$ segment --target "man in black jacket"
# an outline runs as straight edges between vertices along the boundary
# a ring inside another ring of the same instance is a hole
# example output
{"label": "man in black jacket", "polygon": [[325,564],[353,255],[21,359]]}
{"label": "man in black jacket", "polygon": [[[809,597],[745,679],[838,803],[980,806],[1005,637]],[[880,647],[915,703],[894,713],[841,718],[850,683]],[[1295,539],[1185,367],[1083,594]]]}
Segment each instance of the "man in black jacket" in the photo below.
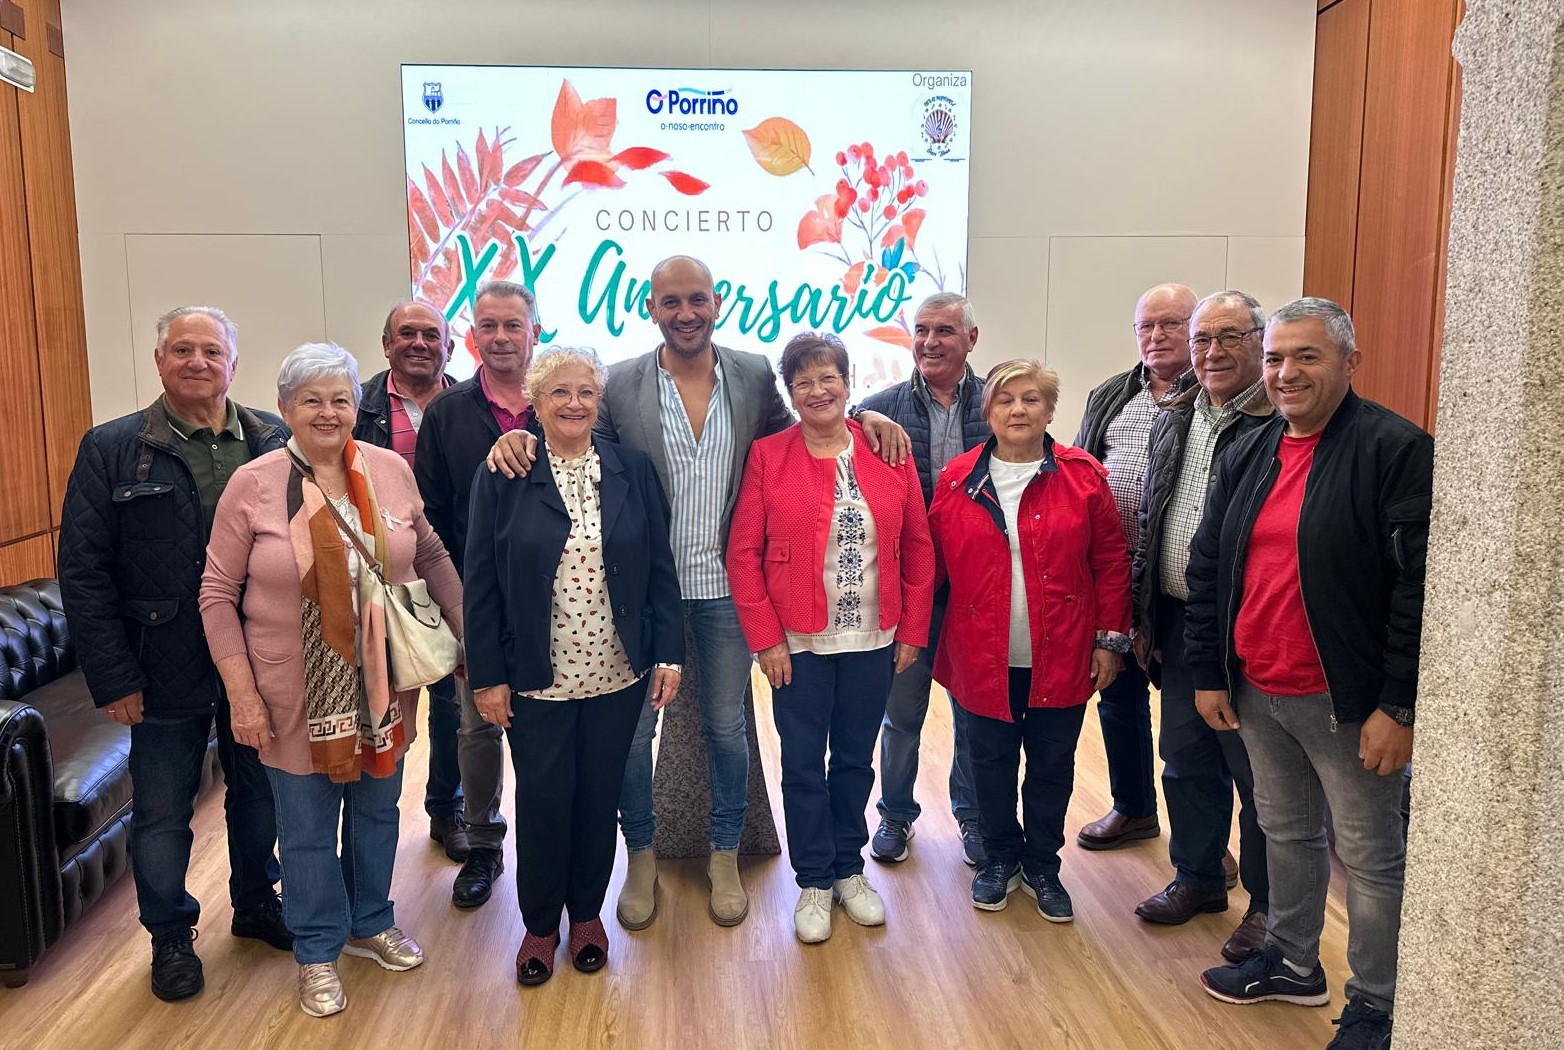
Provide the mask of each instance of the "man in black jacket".
{"label": "man in black jacket", "polygon": [[226,398],[237,363],[235,326],[219,309],[182,306],[159,318],[154,359],[165,392],[147,408],[91,429],[82,440],[64,499],[58,566],[61,594],[80,665],[96,706],[130,733],[129,767],[135,788],[129,847],[141,921],[152,937],[151,990],[162,1000],[188,999],[204,988],[202,965],[191,944],[201,907],[184,886],[194,837],[189,824],[215,719],[224,778],[234,935],[259,939],[285,951],[293,946],[277,897],[276,827],[271,789],[256,751],[233,742],[227,698],[206,645],[198,601],[207,540],[219,496],[235,468],[284,444],[288,433],[276,416],[247,409]]}
{"label": "man in black jacket", "polygon": [[[932,500],[933,486],[946,462],[988,439],[991,431],[982,413],[983,384],[966,361],[980,335],[971,303],[958,293],[941,292],[924,299],[914,315],[913,348],[915,372],[910,379],[865,397],[860,408],[885,414],[908,431],[927,506]],[[921,808],[914,798],[921,733],[929,702],[933,659],[946,606],[944,589],[936,596],[928,645],[910,668],[895,677],[887,701],[880,743],[880,776],[882,795],[877,805],[881,820],[871,842],[871,855],[880,862],[893,863],[905,860]],[[952,811],[959,825],[965,862],[975,867],[985,861],[967,740],[968,713],[952,701],[953,742],[949,789]]]}
{"label": "man in black jacket", "polygon": [[1263,947],[1268,905],[1266,843],[1256,815],[1249,762],[1238,733],[1213,731],[1198,713],[1183,643],[1189,545],[1202,517],[1220,456],[1241,436],[1260,426],[1275,414],[1262,382],[1261,341],[1265,318],[1259,302],[1243,292],[1225,290],[1200,301],[1191,319],[1189,345],[1198,385],[1175,397],[1157,420],[1152,433],[1133,570],[1136,654],[1161,693],[1159,752],[1164,762],[1162,780],[1170,824],[1169,853],[1176,872],[1174,882],[1136,907],[1136,914],[1148,922],[1177,925],[1201,913],[1227,910],[1224,857],[1230,834],[1235,784],[1241,801],[1241,872],[1251,900],[1241,923],[1221,949],[1223,956],[1238,963]]}
{"label": "man in black jacket", "polygon": [[[422,299],[405,299],[395,303],[386,318],[381,343],[390,367],[363,382],[354,439],[398,452],[412,468],[415,462],[416,441],[425,411],[435,396],[452,384],[445,372],[452,348],[447,322],[437,305]],[[429,768],[424,803],[430,822],[430,835],[453,861],[465,862],[469,852],[458,752],[460,712],[455,675],[429,686]]]}
{"label": "man in black jacket", "polygon": [[1347,1002],[1333,1047],[1386,1047],[1390,1043],[1403,882],[1402,772],[1411,755],[1432,479],[1433,439],[1419,427],[1351,391],[1350,380],[1361,360],[1349,315],[1332,301],[1308,297],[1282,307],[1269,319],[1264,340],[1264,384],[1280,416],[1235,444],[1223,460],[1190,554],[1185,644],[1200,713],[1215,730],[1238,728],[1252,763],[1259,816],[1268,838],[1271,886],[1266,948],[1243,964],[1207,970],[1201,980],[1212,997],[1235,1004],[1275,999],[1321,1006],[1330,998],[1318,951],[1330,870],[1323,814],[1329,804],[1337,854],[1350,873]]}
{"label": "man in black jacket", "polygon": [[[475,376],[453,385],[430,401],[418,430],[414,468],[427,519],[444,544],[459,572],[463,569],[471,488],[479,465],[501,433],[526,428],[534,421],[525,383],[539,329],[534,294],[523,285],[495,280],[482,286],[475,297],[471,332],[482,363]],[[460,707],[458,753],[469,853],[453,884],[453,903],[462,908],[477,908],[490,898],[495,877],[503,870],[503,843],[506,825],[500,811],[504,760],[502,729],[481,719],[466,681],[457,680],[455,689]]]}
{"label": "man in black jacket", "polygon": [[[1140,359],[1136,367],[1113,376],[1091,391],[1075,443],[1105,466],[1130,552],[1136,551],[1139,539],[1138,515],[1152,427],[1164,404],[1194,384],[1187,341],[1188,325],[1197,297],[1185,285],[1165,284],[1148,289],[1137,302],[1133,323]],[[1159,836],[1147,676],[1134,661],[1127,661],[1122,673],[1099,696],[1098,709],[1108,766],[1113,808],[1105,817],[1084,826],[1078,834],[1077,845],[1090,850],[1112,849],[1138,839]]]}

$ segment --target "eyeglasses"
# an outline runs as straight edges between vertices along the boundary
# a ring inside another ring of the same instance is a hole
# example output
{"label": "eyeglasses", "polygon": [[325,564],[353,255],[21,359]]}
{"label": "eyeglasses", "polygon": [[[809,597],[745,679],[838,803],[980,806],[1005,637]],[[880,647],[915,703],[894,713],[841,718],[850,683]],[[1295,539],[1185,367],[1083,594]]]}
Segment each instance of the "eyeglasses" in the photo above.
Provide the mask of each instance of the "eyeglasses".
{"label": "eyeglasses", "polygon": [[817,387],[823,391],[839,387],[844,381],[844,377],[837,373],[828,373],[811,380],[801,380],[790,384],[789,388],[795,395],[806,395],[814,391]]}
{"label": "eyeglasses", "polygon": [[1143,336],[1149,335],[1159,328],[1166,334],[1173,335],[1184,330],[1188,323],[1188,318],[1182,319],[1140,322],[1131,325],[1137,334]]}
{"label": "eyeglasses", "polygon": [[1213,342],[1226,351],[1238,350],[1253,333],[1264,331],[1261,326],[1241,331],[1230,329],[1222,331],[1215,336],[1194,336],[1188,342],[1193,353],[1203,355],[1209,351]]}
{"label": "eyeglasses", "polygon": [[579,399],[582,404],[588,406],[595,404],[600,396],[600,392],[591,388],[576,390],[572,390],[564,388],[557,388],[547,392],[546,396],[556,405],[566,405],[574,398]]}

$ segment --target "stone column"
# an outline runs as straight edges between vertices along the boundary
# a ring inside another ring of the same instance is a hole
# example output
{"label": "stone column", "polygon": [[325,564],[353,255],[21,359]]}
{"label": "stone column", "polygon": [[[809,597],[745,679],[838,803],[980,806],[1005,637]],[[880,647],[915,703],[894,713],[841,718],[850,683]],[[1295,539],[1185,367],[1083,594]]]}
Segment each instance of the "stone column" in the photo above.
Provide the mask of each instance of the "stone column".
{"label": "stone column", "polygon": [[1454,48],[1465,74],[1449,255],[1446,329],[1442,367],[1408,860],[1394,1042],[1397,1050],[1529,1050],[1564,1046],[1564,0],[1471,0]]}

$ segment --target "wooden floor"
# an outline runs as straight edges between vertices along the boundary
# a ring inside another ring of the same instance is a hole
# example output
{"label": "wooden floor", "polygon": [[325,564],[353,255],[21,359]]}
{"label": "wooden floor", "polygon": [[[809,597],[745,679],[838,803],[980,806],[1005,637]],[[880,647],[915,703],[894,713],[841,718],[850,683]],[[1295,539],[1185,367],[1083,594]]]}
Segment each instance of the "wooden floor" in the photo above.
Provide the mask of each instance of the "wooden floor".
{"label": "wooden floor", "polygon": [[[624,865],[622,848],[604,913],[613,945],[608,970],[592,976],[576,973],[562,955],[554,979],[537,989],[516,986],[512,958],[523,934],[514,889],[512,842],[507,841],[507,870],[488,905],[469,913],[450,906],[450,884],[456,869],[429,839],[421,802],[427,762],[422,739],[409,757],[394,892],[397,922],[424,946],[427,963],[401,975],[344,955],[340,966],[351,1006],[330,1020],[309,1019],[297,1007],[292,956],[230,935],[221,802],[210,794],[198,808],[190,889],[205,904],[197,948],[205,965],[206,991],[186,1003],[162,1004],[148,991],[148,939],[137,922],[133,883],[126,877],[45,957],[27,987],[0,991],[0,1048],[128,1048],[347,1047],[719,1048],[808,1047],[1115,1048],[1317,1050],[1331,1038],[1344,978],[1344,898],[1339,869],[1333,881],[1322,953],[1336,1001],[1319,1010],[1274,1003],[1235,1008],[1214,1002],[1197,985],[1201,969],[1221,962],[1217,949],[1243,913],[1241,888],[1227,914],[1200,916],[1182,928],[1151,927],[1134,918],[1133,906],[1170,879],[1165,837],[1113,852],[1090,854],[1073,846],[1074,832],[1109,808],[1098,719],[1086,718],[1061,874],[1075,901],[1074,925],[1049,925],[1021,893],[1002,914],[974,911],[944,781],[950,753],[950,717],[941,694],[931,704],[918,791],[924,810],[909,860],[891,868],[870,862],[867,875],[885,898],[889,921],[879,929],[857,928],[837,908],[830,942],[804,947],[792,937],[792,909],[797,893],[785,856],[744,863],[743,874],[752,895],[751,915],[739,928],[719,929],[705,915],[704,862],[663,863],[661,912],[650,930],[630,934],[611,918]],[[762,746],[779,827],[777,745],[764,684],[756,684]]]}

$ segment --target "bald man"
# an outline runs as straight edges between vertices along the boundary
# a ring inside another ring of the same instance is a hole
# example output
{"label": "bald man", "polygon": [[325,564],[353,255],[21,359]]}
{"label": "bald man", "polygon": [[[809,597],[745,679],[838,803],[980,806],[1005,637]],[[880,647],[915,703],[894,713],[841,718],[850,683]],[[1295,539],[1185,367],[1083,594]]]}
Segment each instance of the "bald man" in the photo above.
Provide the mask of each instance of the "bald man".
{"label": "bald man", "polygon": [[[1138,548],[1138,512],[1149,455],[1149,436],[1163,406],[1195,383],[1188,341],[1188,325],[1198,299],[1192,290],[1180,284],[1161,284],[1146,291],[1137,301],[1133,324],[1140,359],[1135,366],[1104,381],[1090,393],[1075,444],[1092,454],[1105,466],[1130,552]],[[1135,840],[1159,837],[1147,677],[1134,661],[1127,661],[1124,671],[1100,694],[1098,707],[1108,765],[1113,809],[1104,817],[1081,828],[1077,845],[1090,850],[1113,849]]]}

